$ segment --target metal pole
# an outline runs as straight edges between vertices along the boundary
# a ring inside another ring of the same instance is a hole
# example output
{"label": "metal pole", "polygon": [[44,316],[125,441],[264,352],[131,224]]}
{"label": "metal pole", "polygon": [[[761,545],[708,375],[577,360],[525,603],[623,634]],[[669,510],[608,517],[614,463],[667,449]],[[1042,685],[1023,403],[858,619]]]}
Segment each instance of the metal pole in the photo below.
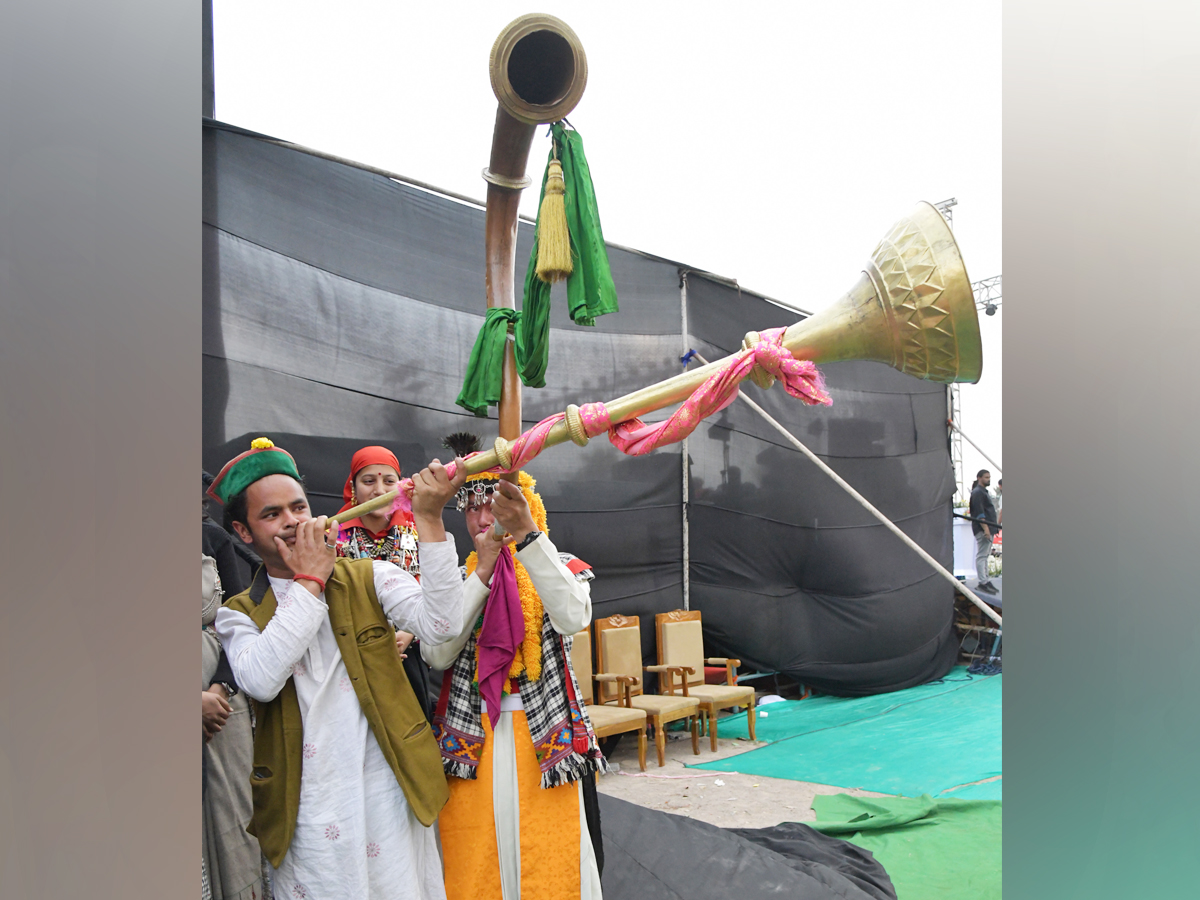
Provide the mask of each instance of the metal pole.
{"label": "metal pole", "polygon": [[960,428],[952,418],[949,423],[952,428],[965,439],[990,463],[995,467],[998,473],[1002,475],[1002,470],[999,464],[993,460],[968,436]]}
{"label": "metal pole", "polygon": [[[877,509],[814,453],[797,439],[776,420],[754,401],[739,390],[738,397],[746,402],[766,421],[854,498],[883,524],[903,541],[983,612],[1002,627],[1002,617],[976,595]],[[697,354],[697,358],[707,364],[705,360]]]}
{"label": "metal pole", "polygon": [[[689,445],[686,436],[681,443],[682,521],[682,580],[683,610],[690,610],[690,546],[689,523],[690,482]],[[689,349],[687,294],[687,271],[680,271],[682,355],[686,356]]]}
{"label": "metal pole", "polygon": [[[956,497],[961,500],[966,501],[968,497],[968,493],[965,488],[965,475],[961,435],[951,427],[949,431],[949,442],[956,487]],[[948,386],[948,424],[953,422],[961,412],[961,397],[960,386],[957,382]]]}

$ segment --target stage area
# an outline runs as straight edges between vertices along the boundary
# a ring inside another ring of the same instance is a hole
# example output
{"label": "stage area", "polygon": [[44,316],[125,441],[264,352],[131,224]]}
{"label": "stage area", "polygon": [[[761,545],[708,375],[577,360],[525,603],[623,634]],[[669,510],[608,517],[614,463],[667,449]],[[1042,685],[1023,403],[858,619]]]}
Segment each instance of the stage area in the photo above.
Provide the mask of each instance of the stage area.
{"label": "stage area", "polygon": [[[970,676],[964,667],[956,667],[941,681],[891,693],[857,698],[818,697],[770,704],[758,708],[757,738],[769,744],[737,755],[692,767],[801,781],[911,797],[923,795],[1000,799],[1002,787],[1002,676]],[[720,738],[748,738],[745,713],[720,719]]]}

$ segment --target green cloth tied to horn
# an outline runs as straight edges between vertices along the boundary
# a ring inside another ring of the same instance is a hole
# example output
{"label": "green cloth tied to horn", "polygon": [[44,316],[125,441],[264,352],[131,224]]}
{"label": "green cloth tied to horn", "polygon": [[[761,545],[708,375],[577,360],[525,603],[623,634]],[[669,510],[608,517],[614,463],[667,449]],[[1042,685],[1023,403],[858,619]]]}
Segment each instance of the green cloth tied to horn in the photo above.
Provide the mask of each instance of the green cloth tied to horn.
{"label": "green cloth tied to horn", "polygon": [[[497,308],[487,310],[485,321],[473,348],[462,390],[455,403],[482,417],[487,415],[488,405],[498,405],[500,399],[504,342],[508,324],[514,325],[517,368],[523,384],[533,388],[544,388],[549,346],[549,320],[552,285],[537,278],[538,239],[535,233],[520,311]],[[565,208],[574,271],[566,280],[570,315],[575,325],[594,326],[596,317],[618,311],[618,301],[603,236],[594,189],[580,134],[559,122],[551,125],[553,148],[547,160],[559,159],[565,184]],[[549,164],[539,194],[539,210],[544,199]]]}
{"label": "green cloth tied to horn", "polygon": [[[487,308],[484,323],[479,332],[472,350],[463,386],[456,400],[456,404],[470,411],[476,416],[487,417],[489,405],[498,405],[501,397],[504,351],[510,324],[516,327],[523,318],[521,311],[503,307]],[[516,328],[516,354],[519,370],[523,369],[522,361],[525,355],[520,330]]]}
{"label": "green cloth tied to horn", "polygon": [[[567,129],[559,122],[550,126],[554,145],[548,160],[557,157],[562,165],[566,188],[565,205],[574,269],[567,281],[569,312],[576,325],[593,326],[597,316],[618,311],[618,300],[605,245],[592,181],[581,138],[577,131]],[[536,278],[538,244],[536,234],[527,271],[522,308],[526,315],[521,328],[526,332],[526,345],[532,349],[548,343],[548,321],[551,285]],[[544,386],[544,365],[540,372],[522,372],[523,383],[535,387]],[[546,178],[544,174],[539,204],[545,192]],[[536,354],[530,360],[532,368]]]}

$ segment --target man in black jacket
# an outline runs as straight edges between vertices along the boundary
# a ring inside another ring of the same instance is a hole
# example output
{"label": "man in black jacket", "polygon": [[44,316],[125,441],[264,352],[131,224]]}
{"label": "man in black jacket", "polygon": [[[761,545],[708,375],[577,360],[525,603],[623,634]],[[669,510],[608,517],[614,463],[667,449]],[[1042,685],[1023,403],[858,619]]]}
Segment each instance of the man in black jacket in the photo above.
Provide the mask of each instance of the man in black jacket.
{"label": "man in black jacket", "polygon": [[998,590],[990,581],[987,565],[992,546],[993,536],[992,528],[997,524],[996,512],[988,491],[990,480],[990,472],[985,469],[979,471],[970,496],[970,514],[972,521],[972,528],[976,542],[976,567],[979,583],[976,590],[991,594],[997,594]]}

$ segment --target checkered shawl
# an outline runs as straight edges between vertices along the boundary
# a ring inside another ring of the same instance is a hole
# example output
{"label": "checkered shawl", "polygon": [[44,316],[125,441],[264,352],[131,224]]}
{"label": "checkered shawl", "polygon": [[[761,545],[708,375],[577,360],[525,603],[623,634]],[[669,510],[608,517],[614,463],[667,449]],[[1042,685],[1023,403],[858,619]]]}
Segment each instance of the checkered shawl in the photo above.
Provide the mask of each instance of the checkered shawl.
{"label": "checkered shawl", "polygon": [[[541,773],[541,788],[550,788],[575,781],[590,773],[608,771],[585,708],[579,703],[576,707],[588,734],[588,750],[585,756],[575,752],[572,743],[574,714],[566,689],[566,678],[570,677],[577,699],[581,693],[569,660],[573,636],[559,636],[553,627],[548,616],[544,614],[542,629],[542,675],[532,682],[523,671],[516,680]],[[443,711],[434,717],[434,733],[441,750],[444,771],[449,775],[469,780],[475,779],[485,740],[481,716],[481,696],[474,682],[476,637],[475,628],[444,681],[442,690],[450,692]]]}

